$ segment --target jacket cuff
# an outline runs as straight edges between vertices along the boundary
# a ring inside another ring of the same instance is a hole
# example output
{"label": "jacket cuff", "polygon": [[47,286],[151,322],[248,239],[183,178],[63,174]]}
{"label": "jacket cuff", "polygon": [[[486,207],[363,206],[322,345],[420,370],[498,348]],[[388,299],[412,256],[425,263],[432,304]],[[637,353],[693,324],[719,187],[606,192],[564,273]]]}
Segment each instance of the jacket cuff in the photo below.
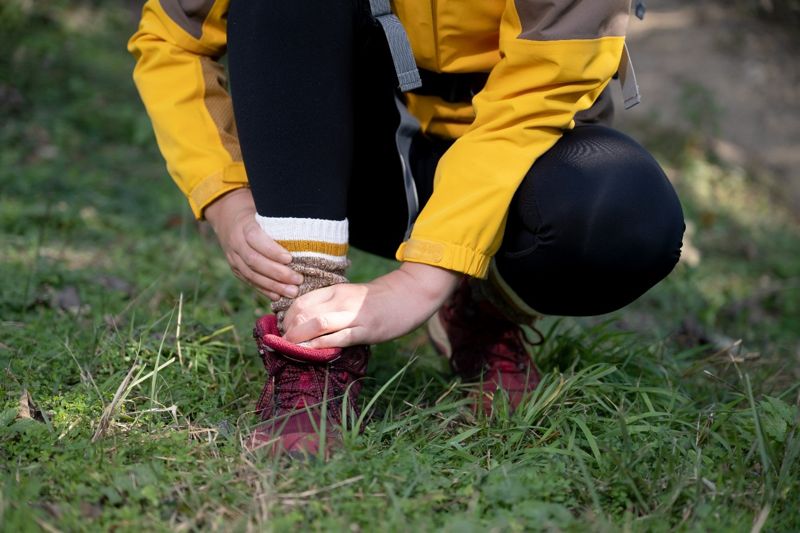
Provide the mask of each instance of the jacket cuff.
{"label": "jacket cuff", "polygon": [[400,245],[396,253],[396,259],[400,261],[422,263],[463,273],[473,277],[486,278],[491,258],[490,256],[470,248],[463,246],[416,238],[412,238]]}
{"label": "jacket cuff", "polygon": [[208,176],[197,183],[187,194],[190,206],[195,216],[198,220],[202,220],[204,216],[204,209],[221,196],[233,190],[241,188],[248,187],[248,181],[243,163],[237,162],[229,165],[221,171]]}

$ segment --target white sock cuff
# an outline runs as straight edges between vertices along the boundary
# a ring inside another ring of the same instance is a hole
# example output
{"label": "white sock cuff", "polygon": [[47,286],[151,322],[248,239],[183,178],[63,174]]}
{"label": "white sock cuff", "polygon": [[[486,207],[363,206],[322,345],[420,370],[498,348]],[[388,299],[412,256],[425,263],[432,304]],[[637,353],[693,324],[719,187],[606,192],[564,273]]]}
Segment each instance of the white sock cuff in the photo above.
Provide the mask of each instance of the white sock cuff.
{"label": "white sock cuff", "polygon": [[255,219],[264,232],[276,241],[314,241],[335,244],[347,244],[349,237],[348,219],[334,220],[310,218],[280,217],[266,217],[256,214]]}

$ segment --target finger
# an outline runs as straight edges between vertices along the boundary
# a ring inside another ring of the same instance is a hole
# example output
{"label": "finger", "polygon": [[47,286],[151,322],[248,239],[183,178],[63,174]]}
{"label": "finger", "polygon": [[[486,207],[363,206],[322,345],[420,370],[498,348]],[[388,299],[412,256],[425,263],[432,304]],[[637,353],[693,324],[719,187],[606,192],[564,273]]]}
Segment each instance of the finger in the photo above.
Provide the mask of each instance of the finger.
{"label": "finger", "polygon": [[265,296],[271,301],[274,301],[280,299],[280,295],[271,291],[267,291],[259,288],[256,288],[256,290]]}
{"label": "finger", "polygon": [[300,285],[303,281],[303,276],[293,270],[289,267],[264,256],[258,251],[251,248],[240,253],[245,264],[253,271],[261,275],[281,283],[295,285]]}
{"label": "finger", "polygon": [[273,239],[266,234],[256,222],[249,222],[243,229],[244,236],[247,244],[266,257],[278,262],[285,264],[289,264],[292,258],[290,253]]}
{"label": "finger", "polygon": [[247,278],[247,281],[255,287],[261,290],[271,292],[279,296],[276,299],[281,297],[294,298],[298,295],[299,289],[297,285],[289,285],[280,283],[270,278],[261,275],[251,270],[244,274]]}
{"label": "finger", "polygon": [[287,325],[284,319],[284,324],[285,332],[284,337],[288,342],[299,343],[309,341],[318,337],[338,332],[341,330],[351,328],[356,325],[355,319],[357,315],[350,311],[326,312],[322,312],[295,325]]}
{"label": "finger", "polygon": [[334,348],[342,348],[362,344],[367,344],[366,329],[361,327],[356,327],[352,328],[348,328],[326,335],[317,338],[303,344],[313,349]]}
{"label": "finger", "polygon": [[229,256],[228,259],[229,265],[232,272],[236,278],[246,283],[249,282],[248,281],[242,272],[242,268],[246,268],[239,259],[238,256]]}
{"label": "finger", "polygon": [[272,279],[259,274],[248,267],[240,257],[236,256],[232,269],[239,278],[263,292],[270,292],[279,299],[282,296],[290,298],[296,297],[299,289],[296,285],[291,285],[283,284]]}
{"label": "finger", "polygon": [[298,310],[303,309],[311,309],[331,301],[335,298],[340,285],[333,285],[313,290],[303,295],[297,299],[295,303]]}
{"label": "finger", "polygon": [[285,314],[283,323],[285,328],[289,328],[300,323],[305,321],[312,316],[316,316],[323,310],[321,306],[326,303],[332,300],[335,293],[333,287],[324,287],[307,293],[297,298],[292,304]]}

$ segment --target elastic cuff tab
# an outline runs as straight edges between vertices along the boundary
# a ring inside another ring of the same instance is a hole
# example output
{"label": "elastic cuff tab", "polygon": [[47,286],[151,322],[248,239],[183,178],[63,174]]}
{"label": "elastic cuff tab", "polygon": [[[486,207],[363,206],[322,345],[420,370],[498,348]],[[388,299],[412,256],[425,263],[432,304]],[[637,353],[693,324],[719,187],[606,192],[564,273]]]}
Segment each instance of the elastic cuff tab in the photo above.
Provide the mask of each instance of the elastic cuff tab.
{"label": "elastic cuff tab", "polygon": [[196,184],[187,195],[191,209],[198,220],[203,219],[203,210],[221,196],[231,191],[249,186],[243,162],[237,162],[229,165],[222,170],[208,176]]}
{"label": "elastic cuff tab", "polygon": [[396,254],[396,259],[400,261],[423,263],[463,273],[473,277],[486,278],[491,257],[487,255],[467,247],[416,238],[412,238],[400,245]]}

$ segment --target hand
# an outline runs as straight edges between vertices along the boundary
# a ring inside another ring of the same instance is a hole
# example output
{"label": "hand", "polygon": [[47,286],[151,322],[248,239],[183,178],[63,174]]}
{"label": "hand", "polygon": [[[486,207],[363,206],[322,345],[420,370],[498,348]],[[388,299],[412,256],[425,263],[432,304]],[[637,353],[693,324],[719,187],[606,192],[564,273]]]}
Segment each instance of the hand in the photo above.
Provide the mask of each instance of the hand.
{"label": "hand", "polygon": [[251,285],[272,300],[277,300],[282,296],[295,297],[304,278],[287,266],[292,260],[291,255],[281,246],[264,232],[255,220],[256,210],[250,190],[245,188],[232,191],[219,198],[205,209],[205,216],[213,228],[234,274],[240,279]]}
{"label": "hand", "polygon": [[404,263],[400,268],[365,284],[339,284],[310,292],[295,300],[285,315],[283,323],[286,340],[314,348],[342,347],[363,344],[373,344],[396,338],[413,330],[435,313],[453,291],[462,274],[428,265],[415,263]]}

